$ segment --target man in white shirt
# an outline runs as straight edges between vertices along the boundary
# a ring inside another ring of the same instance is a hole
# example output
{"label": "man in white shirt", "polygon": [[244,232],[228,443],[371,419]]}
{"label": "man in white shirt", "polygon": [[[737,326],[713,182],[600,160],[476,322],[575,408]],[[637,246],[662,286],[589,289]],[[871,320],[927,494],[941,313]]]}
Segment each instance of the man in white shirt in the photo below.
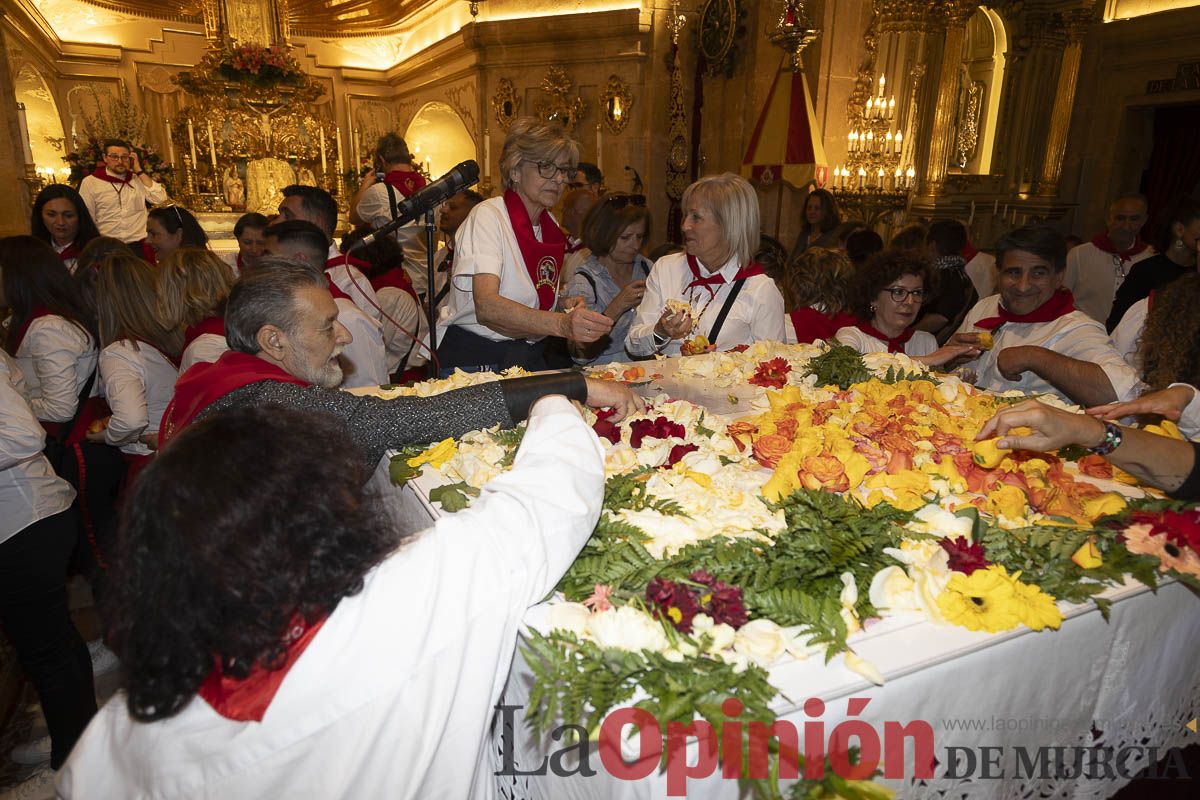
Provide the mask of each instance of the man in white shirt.
{"label": "man in white shirt", "polygon": [[[365,174],[358,191],[349,201],[350,221],[355,224],[365,224],[377,230],[393,220],[392,208],[427,185],[424,177],[413,168],[411,154],[404,139],[396,134],[390,133],[380,138],[375,151],[375,171]],[[416,220],[401,227],[393,234],[405,254],[404,267],[417,294],[424,297],[427,290],[427,243],[423,220]],[[376,173],[382,173],[383,179],[379,180]]]}
{"label": "man in white shirt", "polygon": [[[59,797],[275,798],[493,798],[496,794],[489,749],[490,726],[513,656],[521,619],[557,583],[591,533],[601,507],[604,479],[603,452],[595,435],[562,396],[537,401],[512,469],[489,483],[471,507],[444,517],[413,539],[403,542],[378,499],[363,491],[363,468],[344,429],[332,417],[278,408],[224,412],[185,428],[140,478],[132,503],[156,499],[187,514],[136,514],[125,530],[140,552],[127,561],[117,599],[121,610],[113,644],[127,669],[125,687],[100,710],[57,778]],[[274,670],[260,666],[274,656]]]}
{"label": "man in white shirt", "polygon": [[157,183],[143,171],[136,152],[123,140],[111,139],[103,143],[104,164],[81,182],[79,192],[101,235],[118,239],[128,244],[142,241],[146,236],[147,204],[157,205],[166,202],[168,196],[165,187]]}
{"label": "man in white shirt", "polygon": [[[329,193],[317,187],[292,185],[283,189],[284,198],[278,209],[282,219],[286,221],[299,220],[311,223],[324,234],[327,244],[324,268],[334,285],[360,308],[362,312],[378,322],[382,320],[382,313],[376,293],[355,259],[342,254],[333,240],[338,218],[337,203]],[[309,261],[318,266],[321,262]]]}
{"label": "man in white shirt", "polygon": [[[390,382],[382,324],[363,312],[337,285],[327,270],[326,275],[338,309],[338,322],[350,332],[352,341],[344,346],[339,359],[342,364],[344,378],[342,388],[377,386]],[[303,262],[319,269],[323,266],[328,248],[328,239],[322,231],[310,222],[296,219],[271,225],[264,233],[265,253]],[[371,288],[364,275],[360,281],[368,288]]]}
{"label": "man in white shirt", "polygon": [[1072,248],[1068,254],[1064,286],[1073,293],[1077,308],[1102,323],[1108,319],[1117,290],[1133,265],[1156,254],[1154,249],[1139,237],[1148,216],[1148,205],[1142,194],[1123,194],[1110,205],[1106,222],[1106,231],[1096,235],[1091,241]]}
{"label": "man in white shirt", "polygon": [[968,313],[951,343],[979,343],[978,333],[991,333],[993,345],[965,367],[976,371],[976,385],[995,391],[1019,390],[1029,394],[1052,393],[1069,402],[1090,406],[1130,399],[1142,389],[1141,380],[1110,343],[1102,324],[1074,308],[1070,292],[1062,286],[1065,269],[1066,246],[1061,234],[1047,226],[1027,226],[1004,235],[997,244],[999,294],[980,300]]}

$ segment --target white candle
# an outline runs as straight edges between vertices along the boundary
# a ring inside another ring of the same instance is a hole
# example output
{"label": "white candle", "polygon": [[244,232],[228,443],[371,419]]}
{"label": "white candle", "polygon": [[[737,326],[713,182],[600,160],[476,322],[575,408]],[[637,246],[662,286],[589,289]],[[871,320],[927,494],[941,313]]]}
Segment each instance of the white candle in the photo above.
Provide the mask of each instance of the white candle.
{"label": "white candle", "polygon": [[173,164],[175,159],[170,122],[168,118],[164,123],[169,163]]}
{"label": "white candle", "polygon": [[335,130],[335,134],[337,149],[337,156],[336,161],[337,171],[339,175],[343,174],[343,151],[342,142],[340,134],[340,125]]}
{"label": "white candle", "polygon": [[998,199],[997,199],[995,201],[994,199],[993,209],[993,213],[992,211],[993,216],[997,214],[998,210]]}
{"label": "white candle", "polygon": [[864,186],[865,183],[866,173],[864,168],[860,167],[857,174],[858,176],[857,188],[861,190]]}
{"label": "white candle", "polygon": [[976,201],[972,200],[970,207],[970,213],[967,225],[969,228],[973,223],[976,211]]}
{"label": "white candle", "polygon": [[360,148],[359,137],[360,133],[359,129],[352,129],[352,153],[354,161],[352,169],[357,174],[361,165]]}
{"label": "white candle", "polygon": [[189,117],[188,122],[188,133],[192,168],[194,169],[197,164],[197,155],[193,123]]}
{"label": "white candle", "polygon": [[323,126],[320,129],[319,141],[320,145],[320,160],[322,173],[326,173],[327,169],[326,148]]}
{"label": "white candle", "polygon": [[897,132],[895,138],[895,148],[894,152],[897,154],[902,154],[903,148],[903,136],[902,132]]}
{"label": "white candle", "polygon": [[207,131],[210,149],[211,162],[214,176],[215,176],[217,169],[217,157],[215,148],[215,144],[211,119],[207,123]]}
{"label": "white candle", "polygon": [[491,160],[490,155],[490,132],[485,130],[483,134],[484,150],[484,160],[483,169],[485,179],[490,179],[490,164]]}
{"label": "white candle", "polygon": [[601,172],[603,171],[602,158],[602,126],[597,123],[596,130],[596,166]]}

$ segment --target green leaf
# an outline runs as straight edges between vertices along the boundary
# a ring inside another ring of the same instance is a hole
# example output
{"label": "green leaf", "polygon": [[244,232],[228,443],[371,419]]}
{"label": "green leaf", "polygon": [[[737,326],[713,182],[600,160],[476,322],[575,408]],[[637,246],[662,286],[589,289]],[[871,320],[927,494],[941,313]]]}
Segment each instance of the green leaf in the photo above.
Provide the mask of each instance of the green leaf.
{"label": "green leaf", "polygon": [[470,505],[470,498],[479,497],[480,490],[464,482],[458,482],[437,487],[429,491],[429,501],[438,502],[446,512],[453,513],[461,510]]}

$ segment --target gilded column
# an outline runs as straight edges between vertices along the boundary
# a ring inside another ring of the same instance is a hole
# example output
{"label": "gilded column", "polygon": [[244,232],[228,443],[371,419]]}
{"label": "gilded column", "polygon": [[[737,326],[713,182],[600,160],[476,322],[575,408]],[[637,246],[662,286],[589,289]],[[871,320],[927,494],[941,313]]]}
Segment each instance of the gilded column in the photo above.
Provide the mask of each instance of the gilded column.
{"label": "gilded column", "polygon": [[938,193],[945,179],[952,154],[959,85],[959,70],[966,33],[966,23],[979,4],[973,0],[949,0],[941,5],[945,28],[945,33],[941,64],[938,77],[937,94],[923,194],[934,195]]}
{"label": "gilded column", "polygon": [[1088,9],[1076,9],[1064,15],[1067,42],[1063,50],[1055,93],[1045,151],[1037,192],[1038,196],[1045,197],[1057,196],[1074,101],[1082,52],[1082,41],[1093,20],[1092,10]]}

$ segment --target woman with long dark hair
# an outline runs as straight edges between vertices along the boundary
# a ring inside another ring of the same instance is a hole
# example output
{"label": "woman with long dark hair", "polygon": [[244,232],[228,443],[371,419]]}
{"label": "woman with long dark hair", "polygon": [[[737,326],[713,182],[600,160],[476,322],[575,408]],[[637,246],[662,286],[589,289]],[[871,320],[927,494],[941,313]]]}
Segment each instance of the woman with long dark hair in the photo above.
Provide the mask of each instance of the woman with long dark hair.
{"label": "woman with long dark hair", "polygon": [[172,253],[181,247],[195,247],[206,248],[208,244],[208,237],[196,219],[187,209],[175,204],[154,208],[148,214],[146,228],[146,243],[154,254],[156,263],[161,263]]}
{"label": "woman with long dark hair", "polygon": [[835,197],[828,191],[823,189],[814,189],[806,197],[803,208],[803,219],[800,233],[791,255],[793,259],[808,248],[817,246],[836,249],[840,244],[838,237],[841,221]]}
{"label": "woman with long dark hair", "polygon": [[50,244],[70,271],[74,272],[78,257],[84,247],[95,238],[99,236],[99,232],[82,198],[74,188],[64,184],[53,184],[41,190],[35,200],[31,216],[31,232],[33,236]]}
{"label": "woman with long dark hair", "polygon": [[76,412],[80,392],[95,368],[97,357],[93,318],[69,272],[49,244],[32,236],[11,236],[0,239],[0,304],[12,310],[9,326],[4,338],[4,348],[17,362],[27,385],[30,404],[38,419],[53,426],[71,421]]}

